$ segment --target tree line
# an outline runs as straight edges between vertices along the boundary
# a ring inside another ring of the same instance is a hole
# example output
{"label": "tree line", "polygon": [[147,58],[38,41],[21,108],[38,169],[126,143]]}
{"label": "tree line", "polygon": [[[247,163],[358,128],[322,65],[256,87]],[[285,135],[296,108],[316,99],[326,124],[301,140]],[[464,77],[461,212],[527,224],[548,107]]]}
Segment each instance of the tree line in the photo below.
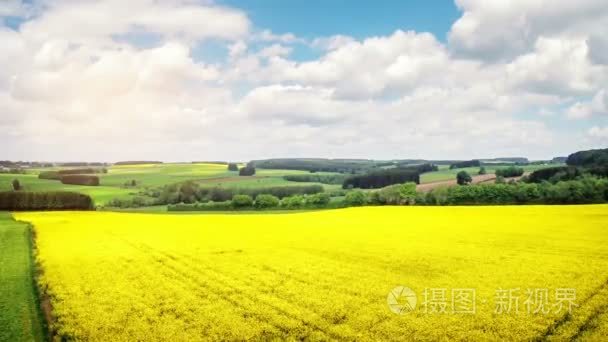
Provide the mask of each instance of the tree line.
{"label": "tree line", "polygon": [[343,184],[344,180],[346,179],[346,175],[338,174],[324,175],[312,173],[313,174],[309,174],[287,175],[283,176],[283,179],[294,182],[309,182],[327,184]]}
{"label": "tree line", "polygon": [[34,192],[12,191],[0,192],[0,210],[14,211],[37,210],[90,210],[94,209],[94,203],[90,196],[80,193],[59,191],[55,192]]}
{"label": "tree line", "polygon": [[427,164],[415,165],[376,170],[363,174],[351,176],[345,179],[343,183],[343,189],[356,188],[369,189],[380,188],[391,185],[409,182],[420,183],[420,173],[429,172],[438,170],[438,166],[428,163]]}
{"label": "tree line", "polygon": [[497,169],[494,174],[498,177],[502,177],[506,178],[513,177],[518,177],[523,175],[524,173],[524,169],[520,167],[514,166],[509,166],[509,167]]}
{"label": "tree line", "polygon": [[325,190],[319,185],[287,186],[262,187],[258,188],[237,188],[215,187],[201,187],[198,183],[191,181],[182,183],[168,185],[160,188],[143,191],[140,196],[137,196],[131,199],[113,199],[106,205],[113,207],[127,208],[154,205],[176,204],[180,203],[189,204],[213,202],[224,202],[232,200],[235,195],[246,195],[256,199],[259,195],[266,194],[274,196],[280,199],[295,195],[309,195],[321,193]]}
{"label": "tree line", "polygon": [[329,194],[325,193],[319,193],[315,194],[294,195],[280,199],[279,197],[269,194],[258,194],[255,198],[249,195],[243,194],[237,194],[233,196],[231,200],[188,203],[180,203],[168,206],[168,211],[209,211],[248,210],[281,209],[305,209],[328,208],[331,201]]}
{"label": "tree line", "polygon": [[471,167],[479,167],[481,166],[481,162],[478,160],[471,160],[467,161],[464,161],[458,162],[451,164],[449,168],[452,169],[464,168]]}
{"label": "tree line", "polygon": [[99,177],[93,174],[102,173],[107,173],[107,168],[82,168],[80,169],[69,169],[63,170],[49,171],[39,172],[38,179],[58,180],[64,184],[80,185],[93,186],[98,186],[100,183]]}

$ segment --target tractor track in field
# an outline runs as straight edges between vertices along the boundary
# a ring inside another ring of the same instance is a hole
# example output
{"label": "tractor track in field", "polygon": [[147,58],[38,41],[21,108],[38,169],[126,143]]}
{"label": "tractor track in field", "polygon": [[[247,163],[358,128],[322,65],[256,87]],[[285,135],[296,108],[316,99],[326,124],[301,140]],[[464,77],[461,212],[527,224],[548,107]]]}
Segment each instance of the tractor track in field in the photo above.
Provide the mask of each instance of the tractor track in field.
{"label": "tractor track in field", "polygon": [[[567,313],[550,325],[541,336],[538,336],[534,341],[538,342],[542,341],[563,340],[567,339],[573,341],[579,339],[583,333],[594,329],[592,324],[593,320],[608,311],[608,302],[605,301],[606,294],[608,293],[608,279],[606,279],[587,297],[577,305],[575,309],[577,315],[571,313]],[[583,321],[578,321],[574,317],[583,314],[586,309],[588,312]],[[567,335],[567,325],[574,326],[574,333]],[[560,329],[566,331],[566,337],[560,334]]]}

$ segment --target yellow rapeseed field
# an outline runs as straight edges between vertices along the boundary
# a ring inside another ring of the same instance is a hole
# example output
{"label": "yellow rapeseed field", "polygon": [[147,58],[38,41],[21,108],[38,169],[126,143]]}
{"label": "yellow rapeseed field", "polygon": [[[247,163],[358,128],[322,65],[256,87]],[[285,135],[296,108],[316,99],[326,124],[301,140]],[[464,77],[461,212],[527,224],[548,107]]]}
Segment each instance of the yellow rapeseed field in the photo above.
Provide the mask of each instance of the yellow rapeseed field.
{"label": "yellow rapeseed field", "polygon": [[16,219],[32,222],[36,230],[37,257],[43,272],[39,283],[50,296],[55,319],[53,326],[58,338],[97,341],[154,341],[306,339],[315,340],[493,340],[568,339],[603,340],[608,329],[608,205],[584,206],[434,207],[369,207],[291,214],[245,215],[174,215],[92,212],[16,213]]}

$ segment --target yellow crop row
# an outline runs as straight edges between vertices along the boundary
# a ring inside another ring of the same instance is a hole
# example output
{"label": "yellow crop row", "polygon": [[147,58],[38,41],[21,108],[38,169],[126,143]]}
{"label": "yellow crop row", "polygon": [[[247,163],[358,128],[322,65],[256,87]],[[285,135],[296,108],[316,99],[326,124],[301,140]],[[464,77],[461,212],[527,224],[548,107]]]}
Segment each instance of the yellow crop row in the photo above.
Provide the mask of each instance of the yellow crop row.
{"label": "yellow crop row", "polygon": [[[51,297],[57,338],[96,341],[171,340],[265,340],[272,339],[349,340],[526,340],[545,337],[556,339],[578,337],[599,341],[607,330],[608,254],[608,205],[587,206],[433,207],[370,207],[280,215],[172,215],[83,212],[20,213],[15,218],[35,224],[38,257],[43,273],[39,282]],[[415,297],[396,297],[394,304],[389,301],[391,290],[409,288]],[[404,306],[411,298],[416,298],[414,307]]]}

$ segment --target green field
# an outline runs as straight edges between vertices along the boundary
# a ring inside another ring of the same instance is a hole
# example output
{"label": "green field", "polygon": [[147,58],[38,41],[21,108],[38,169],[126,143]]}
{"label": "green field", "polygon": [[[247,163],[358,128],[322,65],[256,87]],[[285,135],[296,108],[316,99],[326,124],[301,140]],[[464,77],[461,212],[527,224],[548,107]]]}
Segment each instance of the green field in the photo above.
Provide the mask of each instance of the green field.
{"label": "green field", "polygon": [[39,307],[33,280],[33,260],[30,250],[31,233],[28,225],[14,221],[9,213],[0,212],[0,341],[43,341],[44,337],[43,319],[38,309]]}

